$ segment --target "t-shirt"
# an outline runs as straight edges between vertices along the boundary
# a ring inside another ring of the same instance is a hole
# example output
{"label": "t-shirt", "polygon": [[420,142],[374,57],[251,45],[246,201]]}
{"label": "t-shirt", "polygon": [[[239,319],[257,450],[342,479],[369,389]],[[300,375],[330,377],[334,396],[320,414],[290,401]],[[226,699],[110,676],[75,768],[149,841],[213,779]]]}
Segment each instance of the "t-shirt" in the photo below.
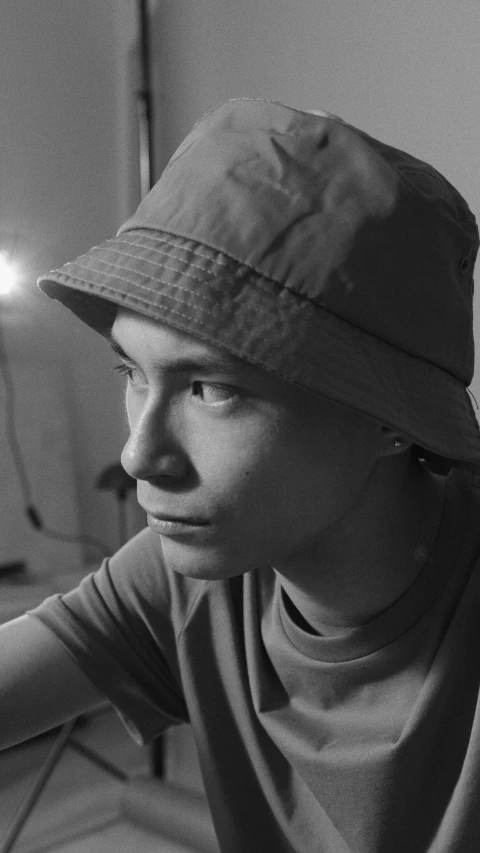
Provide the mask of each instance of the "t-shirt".
{"label": "t-shirt", "polygon": [[217,581],[193,579],[174,572],[163,561],[161,539],[147,527],[70,593],[53,595],[30,613],[51,629],[93,682],[107,696],[136,740],[145,745],[171,725],[190,722],[197,747],[205,788],[222,853],[470,853],[480,849],[480,523],[480,477],[453,469],[447,479],[442,521],[430,559],[404,594],[373,620],[343,637],[319,637],[300,626],[272,567],[265,565],[238,577]]}

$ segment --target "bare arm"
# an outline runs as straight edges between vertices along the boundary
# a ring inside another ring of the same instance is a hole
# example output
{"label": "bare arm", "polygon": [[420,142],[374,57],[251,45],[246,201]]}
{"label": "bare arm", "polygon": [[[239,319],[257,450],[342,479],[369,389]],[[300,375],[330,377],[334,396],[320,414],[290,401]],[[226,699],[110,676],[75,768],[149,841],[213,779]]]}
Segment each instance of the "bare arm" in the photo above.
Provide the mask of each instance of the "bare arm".
{"label": "bare arm", "polygon": [[0,626],[0,750],[28,739],[104,703],[107,699],[91,682],[53,633],[37,619],[24,615]]}

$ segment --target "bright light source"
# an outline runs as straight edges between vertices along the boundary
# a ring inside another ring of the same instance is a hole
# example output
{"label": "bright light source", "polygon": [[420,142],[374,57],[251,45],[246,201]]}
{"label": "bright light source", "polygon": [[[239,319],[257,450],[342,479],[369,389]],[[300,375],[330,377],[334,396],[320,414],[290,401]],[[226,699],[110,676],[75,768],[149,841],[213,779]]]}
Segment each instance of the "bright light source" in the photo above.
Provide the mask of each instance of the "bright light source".
{"label": "bright light source", "polygon": [[5,252],[0,252],[0,296],[9,294],[16,287],[18,280],[18,272],[16,266]]}

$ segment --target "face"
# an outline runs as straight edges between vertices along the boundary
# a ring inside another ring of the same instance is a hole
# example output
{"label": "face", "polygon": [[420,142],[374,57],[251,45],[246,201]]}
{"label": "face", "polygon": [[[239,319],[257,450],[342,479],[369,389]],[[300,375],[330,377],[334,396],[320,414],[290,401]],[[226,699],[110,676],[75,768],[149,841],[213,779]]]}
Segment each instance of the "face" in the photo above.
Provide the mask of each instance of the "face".
{"label": "face", "polygon": [[[210,579],[229,578],[268,563],[279,570],[310,560],[326,531],[356,503],[374,463],[378,428],[374,421],[327,400],[310,394],[261,369],[246,363],[185,334],[124,309],[119,310],[111,333],[127,357],[121,359],[127,372],[126,407],[131,435],[122,453],[122,466],[137,482],[138,503],[146,510],[149,526],[160,536],[165,557],[172,569],[188,576]],[[182,520],[176,523],[157,521],[154,516]]]}

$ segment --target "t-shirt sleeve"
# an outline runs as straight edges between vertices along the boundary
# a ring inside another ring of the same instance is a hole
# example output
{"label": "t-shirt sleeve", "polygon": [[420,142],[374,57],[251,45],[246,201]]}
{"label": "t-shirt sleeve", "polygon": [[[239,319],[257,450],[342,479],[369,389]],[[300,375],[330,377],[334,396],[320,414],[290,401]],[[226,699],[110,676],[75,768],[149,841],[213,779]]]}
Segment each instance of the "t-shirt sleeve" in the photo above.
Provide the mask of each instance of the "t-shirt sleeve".
{"label": "t-shirt sleeve", "polygon": [[105,559],[97,571],[86,576],[77,588],[65,594],[52,595],[26,614],[38,619],[52,631],[94,684],[113,705],[134,740],[141,745],[149,743],[168,727],[190,721],[183,692],[176,640],[185,620],[191,599],[196,596],[198,583],[168,571],[163,560],[160,538],[147,528],[133,538],[110,559]]}

